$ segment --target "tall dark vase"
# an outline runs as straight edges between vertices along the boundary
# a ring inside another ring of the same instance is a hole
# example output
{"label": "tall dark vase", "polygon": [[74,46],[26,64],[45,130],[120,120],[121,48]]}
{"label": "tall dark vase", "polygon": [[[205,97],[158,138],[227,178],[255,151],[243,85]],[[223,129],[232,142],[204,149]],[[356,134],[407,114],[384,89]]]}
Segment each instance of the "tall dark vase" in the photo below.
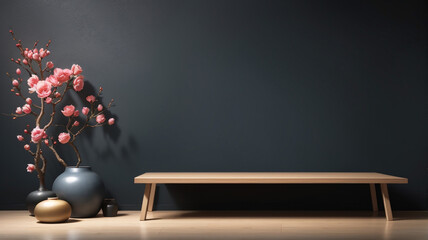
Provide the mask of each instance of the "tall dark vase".
{"label": "tall dark vase", "polygon": [[46,200],[50,197],[56,197],[56,194],[52,191],[46,190],[42,185],[39,189],[28,194],[26,200],[26,205],[29,212],[31,216],[34,216],[34,210],[36,205],[40,202]]}
{"label": "tall dark vase", "polygon": [[53,184],[53,190],[59,198],[68,202],[72,208],[72,213],[71,217],[83,218],[86,217],[92,217],[96,216],[100,209],[103,201],[105,192],[104,185],[100,177],[87,166],[81,166],[79,167],[67,167],[65,171],[57,177]]}

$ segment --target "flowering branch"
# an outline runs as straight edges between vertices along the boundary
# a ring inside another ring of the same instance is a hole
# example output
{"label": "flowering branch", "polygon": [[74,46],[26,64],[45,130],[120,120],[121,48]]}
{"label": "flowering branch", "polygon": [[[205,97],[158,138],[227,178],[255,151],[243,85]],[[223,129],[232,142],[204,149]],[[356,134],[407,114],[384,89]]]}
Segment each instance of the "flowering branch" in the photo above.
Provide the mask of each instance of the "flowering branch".
{"label": "flowering branch", "polygon": [[[64,127],[66,131],[61,133],[56,137],[52,136],[48,136],[47,131],[53,124],[57,112],[56,108],[63,100],[68,91],[72,89],[79,93],[84,87],[84,78],[81,74],[83,69],[78,65],[74,63],[70,69],[54,68],[54,64],[49,60],[44,68],[42,63],[45,58],[50,55],[49,47],[51,43],[50,39],[44,48],[37,49],[39,41],[36,41],[31,49],[23,47],[22,41],[16,38],[14,32],[10,30],[11,35],[22,57],[10,59],[19,66],[16,70],[16,76],[6,73],[12,82],[12,86],[11,92],[23,99],[26,103],[21,107],[17,107],[14,114],[3,114],[15,118],[31,115],[35,117],[35,121],[34,128],[30,131],[29,125],[24,129],[24,133],[30,136],[27,138],[28,144],[24,144],[24,148],[34,159],[34,164],[28,164],[27,171],[31,172],[37,170],[41,190],[45,184],[44,176],[46,171],[47,161],[42,151],[42,141],[46,147],[52,151],[59,163],[66,167],[67,165],[63,158],[59,154],[55,148],[57,141],[62,144],[69,144],[76,154],[77,158],[76,168],[81,164],[81,156],[75,144],[76,137],[82,133],[87,127],[98,127],[107,124],[112,125],[115,121],[114,117],[106,120],[104,107],[100,104],[95,108],[96,97],[92,95],[86,97],[86,101],[90,104],[90,109],[84,106],[80,111],[75,109],[74,105],[67,105],[61,111],[62,115],[68,118],[68,123]],[[40,99],[40,105],[35,104],[30,97],[23,97],[22,86],[21,68],[27,72],[29,77],[26,82],[28,86],[28,92],[30,95],[35,93],[36,97]],[[78,118],[81,113],[85,116],[85,120],[81,127]],[[43,122],[45,113],[50,115],[47,122]],[[27,140],[21,135],[17,135],[19,141]],[[31,150],[30,144],[34,144],[36,149],[35,153]],[[106,109],[110,108],[113,102],[113,99],[108,105]],[[102,93],[102,88],[100,87],[97,97]],[[94,119],[96,123],[92,125],[91,120]],[[33,109],[40,109],[36,113]],[[51,104],[51,108],[46,107]]]}
{"label": "flowering branch", "polygon": [[58,161],[65,167],[67,167],[67,164],[65,162],[60,156],[55,149],[53,145],[48,145],[49,149],[51,149],[51,150],[55,155]]}

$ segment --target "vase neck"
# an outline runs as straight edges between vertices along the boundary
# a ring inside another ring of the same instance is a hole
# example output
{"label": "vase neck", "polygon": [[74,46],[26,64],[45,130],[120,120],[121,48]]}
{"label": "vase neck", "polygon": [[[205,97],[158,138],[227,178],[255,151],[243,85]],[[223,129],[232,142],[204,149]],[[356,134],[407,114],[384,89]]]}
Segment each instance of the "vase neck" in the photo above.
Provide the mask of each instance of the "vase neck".
{"label": "vase neck", "polygon": [[91,167],[87,166],[81,166],[77,167],[67,167],[65,171],[70,172],[86,172],[91,171]]}
{"label": "vase neck", "polygon": [[42,191],[46,191],[46,189],[43,183],[40,183],[39,189],[37,190]]}

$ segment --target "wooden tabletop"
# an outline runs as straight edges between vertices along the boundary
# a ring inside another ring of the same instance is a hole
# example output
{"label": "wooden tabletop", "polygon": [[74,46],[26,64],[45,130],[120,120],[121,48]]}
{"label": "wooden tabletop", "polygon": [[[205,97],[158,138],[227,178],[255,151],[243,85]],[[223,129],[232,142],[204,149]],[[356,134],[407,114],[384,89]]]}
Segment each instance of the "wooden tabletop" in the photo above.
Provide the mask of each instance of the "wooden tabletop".
{"label": "wooden tabletop", "polygon": [[134,178],[134,183],[152,183],[175,184],[198,184],[196,183],[206,184],[210,183],[215,184],[219,183],[242,184],[254,184],[261,183],[265,184],[288,183],[322,184],[325,183],[349,183],[360,184],[373,183],[378,184],[382,183],[393,184],[391,183],[398,184],[408,183],[408,179],[400,177],[388,175],[380,173],[370,172],[148,172]]}

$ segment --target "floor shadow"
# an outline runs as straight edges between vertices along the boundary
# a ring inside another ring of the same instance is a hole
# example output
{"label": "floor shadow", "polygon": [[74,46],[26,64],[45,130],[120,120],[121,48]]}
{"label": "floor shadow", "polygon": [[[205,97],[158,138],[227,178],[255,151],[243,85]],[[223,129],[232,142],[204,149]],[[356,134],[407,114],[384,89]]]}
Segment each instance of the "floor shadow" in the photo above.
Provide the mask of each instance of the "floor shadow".
{"label": "floor shadow", "polygon": [[118,213],[116,217],[128,216],[130,214],[122,213]]}
{"label": "floor shadow", "polygon": [[42,224],[53,224],[58,225],[65,224],[76,223],[81,221],[83,220],[75,219],[68,219],[67,221],[63,222],[54,223],[42,222],[38,221],[37,223]]}
{"label": "floor shadow", "polygon": [[[246,217],[255,218],[323,218],[327,219],[330,218],[385,218],[385,215],[382,213],[377,214],[373,212],[369,211],[199,211],[179,212],[175,213],[172,211],[167,214],[162,214],[162,211],[158,211],[158,215],[156,211],[151,214],[155,215],[146,220],[168,219],[189,218],[219,218],[229,218],[229,219]],[[159,216],[159,214],[163,216]]]}

